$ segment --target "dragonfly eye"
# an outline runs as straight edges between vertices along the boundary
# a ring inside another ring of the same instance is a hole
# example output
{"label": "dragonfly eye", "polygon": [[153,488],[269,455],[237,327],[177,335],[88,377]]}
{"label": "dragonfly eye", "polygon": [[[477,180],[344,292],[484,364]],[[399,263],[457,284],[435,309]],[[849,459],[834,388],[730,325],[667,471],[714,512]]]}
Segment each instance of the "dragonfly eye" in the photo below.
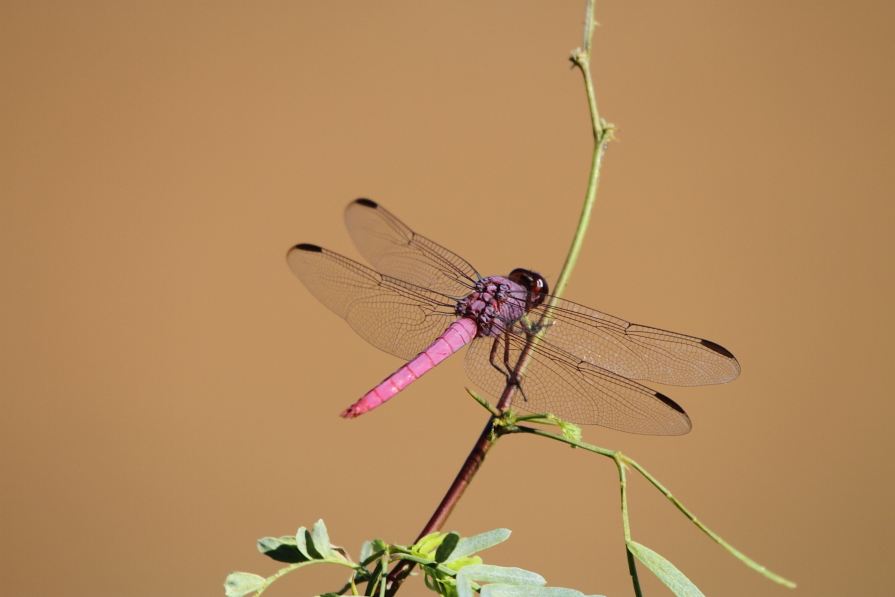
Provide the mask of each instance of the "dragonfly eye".
{"label": "dragonfly eye", "polygon": [[520,268],[516,268],[509,274],[508,279],[520,285],[530,293],[531,304],[530,309],[543,303],[546,298],[549,288],[546,279],[541,275],[531,270]]}

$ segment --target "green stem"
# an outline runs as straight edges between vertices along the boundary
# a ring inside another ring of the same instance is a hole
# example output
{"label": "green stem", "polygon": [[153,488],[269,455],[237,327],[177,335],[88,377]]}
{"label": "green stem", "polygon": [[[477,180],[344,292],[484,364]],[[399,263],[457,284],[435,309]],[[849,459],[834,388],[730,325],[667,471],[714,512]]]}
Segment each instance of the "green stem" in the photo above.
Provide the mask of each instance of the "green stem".
{"label": "green stem", "polygon": [[617,466],[619,473],[620,485],[623,531],[626,543],[631,541],[631,537],[627,504],[627,488],[625,466],[620,453],[616,452],[612,457]]}
{"label": "green stem", "polygon": [[[631,466],[641,474],[667,498],[690,520],[701,530],[744,564],[771,580],[789,588],[795,588],[795,583],[769,570],[748,557],[725,541],[701,522],[691,513],[669,491],[641,466],[634,461],[617,451],[612,451],[558,435],[539,429],[522,426],[515,425],[502,428],[502,434],[515,433],[525,433],[545,437],[605,456],[613,458],[619,467],[626,463]],[[623,507],[623,519],[625,527],[626,540],[630,540],[630,533],[627,520],[627,508],[625,503]],[[624,477],[620,467],[620,474],[624,482]],[[623,500],[626,502],[625,495],[623,488]]]}
{"label": "green stem", "polygon": [[292,571],[311,564],[330,563],[345,566],[357,571],[361,569],[360,567],[352,563],[333,560],[312,560],[293,564],[281,569],[266,579],[264,586],[255,593],[255,597],[259,596],[276,580],[282,576]]}
{"label": "green stem", "polygon": [[548,303],[549,306],[554,306],[558,300],[563,294],[567,286],[581,249],[589,224],[598,186],[601,167],[606,146],[604,142],[598,141],[592,157],[591,173],[585,200],[573,241],[560,274],[553,288],[552,297]]}
{"label": "green stem", "polygon": [[707,527],[685,508],[681,502],[668,490],[636,462],[624,456],[619,455],[622,460],[639,472],[652,484],[701,530],[735,557],[749,567],[770,579],[789,588],[795,588],[796,584],[778,575],[759,564],[735,548]]}
{"label": "green stem", "polygon": [[588,0],[586,7],[585,22],[582,45],[586,54],[590,54],[593,30],[596,25],[594,18],[594,8],[595,0]]}
{"label": "green stem", "polygon": [[[552,295],[548,300],[538,325],[541,331],[529,338],[525,349],[529,352],[536,349],[547,330],[553,317],[553,308],[559,301],[567,286],[581,250],[589,223],[598,188],[604,153],[615,129],[613,125],[607,124],[599,117],[590,66],[590,54],[592,34],[595,24],[593,18],[594,0],[587,0],[583,45],[584,49],[573,50],[570,60],[582,73],[591,120],[594,143],[589,179],[584,202],[576,230],[562,269],[552,290]],[[528,360],[527,355],[523,353],[514,375],[516,379],[522,379]]]}
{"label": "green stem", "polygon": [[630,575],[631,575],[635,593],[635,597],[642,597],[642,593],[637,572],[636,563],[635,559],[633,555],[626,545],[626,554],[628,562]]}
{"label": "green stem", "polygon": [[590,218],[598,187],[601,168],[607,143],[611,138],[612,126],[604,123],[599,116],[590,68],[590,55],[592,35],[595,24],[593,18],[594,0],[589,0],[587,4],[583,42],[584,49],[574,50],[570,59],[579,69],[583,75],[591,120],[594,142],[590,176],[583,206],[573,241],[552,293],[555,298],[548,304],[552,307],[564,292],[570,278],[582,246]]}
{"label": "green stem", "polygon": [[486,399],[482,397],[474,391],[469,388],[465,388],[470,395],[472,397],[492,415],[497,418],[501,417],[501,413],[492,405]]}
{"label": "green stem", "polygon": [[640,586],[636,563],[632,553],[627,546],[631,539],[627,500],[627,486],[625,464],[622,459],[620,452],[616,452],[613,457],[619,472],[621,502],[623,529],[626,547],[626,556],[633,585],[636,597],[642,597],[642,591]]}
{"label": "green stem", "polygon": [[380,591],[379,593],[380,597],[385,597],[387,588],[387,578],[389,558],[389,551],[390,550],[386,549],[382,557],[382,571],[379,579],[380,587]]}
{"label": "green stem", "polygon": [[[547,306],[555,306],[567,285],[582,245],[596,195],[604,150],[614,128],[604,124],[598,114],[589,65],[589,54],[594,23],[593,18],[594,0],[588,0],[586,11],[584,38],[584,50],[574,50],[571,59],[583,74],[595,143],[590,175],[583,208],[569,252]],[[494,416],[488,421],[477,442],[441,503],[420,535],[421,537],[441,527],[478,470],[485,456],[493,445],[492,436]],[[518,380],[522,380],[532,352],[537,346],[544,333],[540,333],[529,337],[516,365],[513,377]],[[389,576],[387,597],[393,597],[413,567],[413,563],[404,561],[397,565]],[[497,414],[509,408],[518,387],[518,383],[508,383],[496,407]],[[540,323],[546,327],[552,317],[552,309],[547,308]],[[489,404],[479,400],[480,404],[488,408]]]}

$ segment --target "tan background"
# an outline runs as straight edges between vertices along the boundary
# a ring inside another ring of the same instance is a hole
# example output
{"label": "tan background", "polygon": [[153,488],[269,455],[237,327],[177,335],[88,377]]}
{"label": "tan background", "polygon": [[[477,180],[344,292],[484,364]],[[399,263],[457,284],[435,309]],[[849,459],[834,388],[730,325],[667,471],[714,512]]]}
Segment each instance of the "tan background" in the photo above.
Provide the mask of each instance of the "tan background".
{"label": "tan background", "polygon": [[[527,265],[556,279],[585,190],[591,140],[581,80],[565,58],[580,42],[583,1],[570,2],[184,3],[2,3],[2,127],[2,448],[3,595],[218,595],[230,569],[269,574],[279,566],[255,552],[254,540],[326,519],[333,539],[356,552],[364,538],[411,542],[443,494],[487,417],[464,393],[461,357],[455,357],[385,407],[354,422],[335,415],[400,364],[368,345],[308,293],[285,266],[284,252],[296,242],[314,242],[356,257],[341,220],[342,207],[360,195],[378,200],[424,234],[456,250],[488,275]],[[707,524],[758,561],[800,583],[799,595],[891,594],[893,582],[893,266],[895,99],[892,3],[599,3],[594,65],[601,113],[622,130],[609,152],[593,224],[567,297],[634,321],[709,338],[733,350],[744,368],[735,384],[704,388],[659,388],[684,405],[695,423],[691,435],[651,439],[586,427],[584,439],[629,453],[655,474]],[[507,526],[515,535],[486,560],[535,569],[553,584],[608,595],[630,595],[618,511],[617,481],[611,462],[530,438],[512,437],[499,444],[447,526],[467,535]],[[639,478],[631,483],[634,538],[671,559],[709,595],[790,595],[745,568],[688,523]],[[343,571],[311,571],[288,576],[269,595],[312,595],[339,586]],[[648,595],[666,591],[647,578]],[[424,593],[417,579],[404,593]]]}

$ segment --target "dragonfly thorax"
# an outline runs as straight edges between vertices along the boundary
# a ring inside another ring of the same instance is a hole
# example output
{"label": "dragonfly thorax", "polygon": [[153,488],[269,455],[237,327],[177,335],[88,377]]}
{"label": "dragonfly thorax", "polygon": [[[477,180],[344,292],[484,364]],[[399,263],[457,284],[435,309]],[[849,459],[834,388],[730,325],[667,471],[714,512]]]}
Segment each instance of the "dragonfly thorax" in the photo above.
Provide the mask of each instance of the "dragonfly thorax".
{"label": "dragonfly thorax", "polygon": [[506,278],[496,276],[482,279],[474,284],[473,291],[466,297],[460,300],[454,309],[458,316],[471,319],[476,322],[478,336],[496,336],[505,332],[511,324],[524,315],[527,292],[522,286]]}

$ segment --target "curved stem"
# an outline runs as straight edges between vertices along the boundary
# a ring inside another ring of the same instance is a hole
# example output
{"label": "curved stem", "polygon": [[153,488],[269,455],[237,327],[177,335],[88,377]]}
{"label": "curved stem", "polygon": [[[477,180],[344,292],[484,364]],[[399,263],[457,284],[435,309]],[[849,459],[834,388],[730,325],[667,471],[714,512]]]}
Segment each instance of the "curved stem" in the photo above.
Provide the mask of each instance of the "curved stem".
{"label": "curved stem", "polygon": [[631,541],[631,535],[628,515],[627,500],[627,487],[625,466],[620,453],[616,452],[613,457],[619,472],[621,499],[621,503],[623,527],[623,531],[626,543]]}
{"label": "curved stem", "polygon": [[626,541],[630,540],[630,530],[627,514],[625,479],[623,468],[625,464],[629,465],[639,472],[701,530],[744,564],[771,580],[789,588],[795,588],[795,583],[771,571],[756,562],[732,546],[698,520],[694,515],[657,480],[640,465],[620,452],[610,450],[558,435],[536,428],[515,425],[503,428],[502,433],[525,433],[545,437],[587,450],[601,455],[613,458],[619,468],[622,483],[623,519]]}
{"label": "curved stem", "polygon": [[619,455],[624,462],[630,465],[642,475],[681,511],[688,519],[713,540],[723,547],[732,555],[746,565],[771,580],[793,589],[796,584],[762,566],[735,548],[707,527],[691,513],[684,506],[677,498],[642,467],[628,457]]}
{"label": "curved stem", "polygon": [[603,141],[597,141],[591,164],[591,173],[585,200],[573,241],[560,274],[555,285],[548,305],[553,306],[563,294],[568,283],[580,252],[589,223],[599,181],[599,177],[606,145]]}
{"label": "curved stem", "polygon": [[[605,146],[611,135],[611,127],[604,126],[598,114],[589,65],[589,55],[594,24],[593,15],[594,0],[587,1],[584,35],[584,50],[574,50],[571,59],[583,74],[595,143],[590,175],[583,208],[571,246],[553,292],[550,305],[554,305],[565,290],[581,248],[590,217],[597,190]],[[445,496],[420,534],[417,540],[435,531],[440,530],[479,468],[496,440],[492,432],[495,419],[492,415]],[[388,576],[385,597],[393,597],[414,566],[413,562],[402,560]],[[517,364],[514,379],[521,379],[530,357],[531,352],[538,344],[541,335],[530,336]],[[508,408],[518,387],[516,383],[508,382],[497,405],[497,410],[503,412]],[[549,318],[549,308],[546,312]]]}
{"label": "curved stem", "polygon": [[[441,502],[417,538],[416,542],[430,533],[440,530],[484,461],[485,457],[496,441],[497,437],[492,432],[495,418],[492,414],[467,458]],[[396,592],[414,567],[415,563],[408,560],[402,560],[395,567],[388,576],[386,597],[392,597]],[[507,385],[499,403],[510,402],[516,389],[516,385]]]}
{"label": "curved stem", "polygon": [[626,552],[630,575],[631,575],[635,593],[635,597],[642,597],[642,591],[640,585],[636,567],[636,562],[634,556],[628,548],[626,543]]}
{"label": "curved stem", "polygon": [[590,219],[593,205],[595,200],[604,153],[614,127],[605,124],[599,117],[590,66],[591,39],[595,23],[593,18],[594,0],[587,0],[583,49],[574,50],[570,59],[580,70],[584,80],[594,139],[594,146],[589,180],[584,203],[572,244],[553,290],[554,300],[549,304],[555,304],[556,300],[561,297],[570,278],[579,254]]}
{"label": "curved stem", "polygon": [[[483,461],[485,456],[493,444],[490,438],[492,417],[489,421],[441,502],[415,541],[416,543],[423,537],[440,529],[450,514]],[[386,588],[386,597],[393,597],[416,564],[409,560],[401,560],[389,574],[385,584]]]}
{"label": "curved stem", "polygon": [[331,563],[351,568],[356,571],[358,570],[358,566],[352,563],[333,560],[308,560],[310,561],[299,562],[283,568],[265,579],[264,586],[254,593],[254,597],[258,597],[277,579],[290,572],[308,565],[323,563]]}
{"label": "curved stem", "polygon": [[380,597],[386,597],[387,586],[386,573],[388,567],[389,559],[389,551],[390,550],[386,549],[381,558],[382,573],[379,580],[380,584],[380,589],[379,593]]}
{"label": "curved stem", "polygon": [[642,597],[642,591],[640,586],[636,563],[633,555],[627,546],[631,539],[630,527],[628,514],[627,493],[627,486],[625,465],[621,452],[614,452],[613,459],[619,471],[620,488],[623,529],[625,539],[626,553],[629,569],[636,597]]}

